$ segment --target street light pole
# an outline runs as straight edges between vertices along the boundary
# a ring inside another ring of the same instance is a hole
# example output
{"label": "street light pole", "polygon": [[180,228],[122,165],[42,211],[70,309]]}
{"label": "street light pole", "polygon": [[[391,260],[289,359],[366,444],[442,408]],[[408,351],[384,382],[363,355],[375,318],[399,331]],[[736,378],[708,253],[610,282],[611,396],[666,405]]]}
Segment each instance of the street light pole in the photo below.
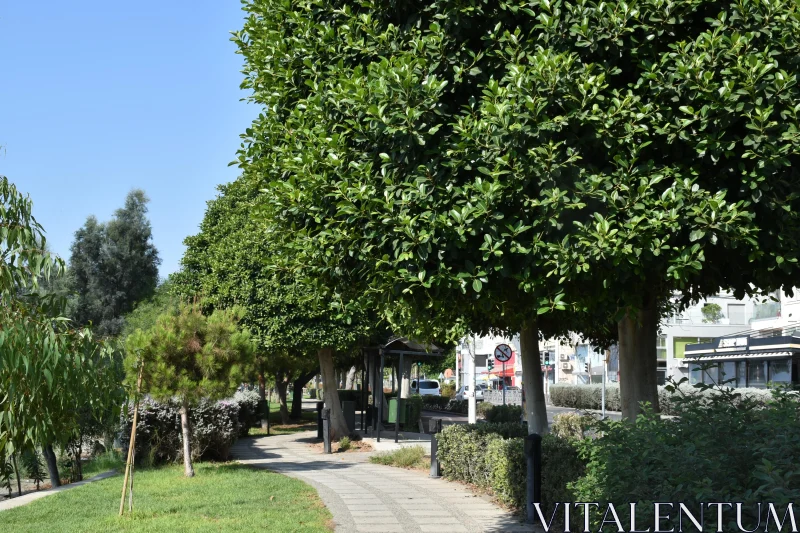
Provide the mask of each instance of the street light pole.
{"label": "street light pole", "polygon": [[473,344],[470,357],[470,370],[471,374],[470,379],[470,389],[468,397],[468,423],[473,424],[477,423],[476,392],[476,347],[475,337],[473,334]]}

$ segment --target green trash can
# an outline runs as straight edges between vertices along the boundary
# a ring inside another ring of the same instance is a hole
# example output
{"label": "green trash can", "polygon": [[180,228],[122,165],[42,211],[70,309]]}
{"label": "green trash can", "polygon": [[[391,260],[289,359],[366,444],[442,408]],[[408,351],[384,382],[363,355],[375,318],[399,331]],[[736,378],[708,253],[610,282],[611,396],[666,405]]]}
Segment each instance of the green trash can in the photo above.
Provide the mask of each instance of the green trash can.
{"label": "green trash can", "polygon": [[[397,417],[397,398],[390,398],[388,405],[388,423],[396,423]],[[406,417],[407,406],[407,402],[405,402],[400,417],[400,422],[401,424],[405,423]]]}

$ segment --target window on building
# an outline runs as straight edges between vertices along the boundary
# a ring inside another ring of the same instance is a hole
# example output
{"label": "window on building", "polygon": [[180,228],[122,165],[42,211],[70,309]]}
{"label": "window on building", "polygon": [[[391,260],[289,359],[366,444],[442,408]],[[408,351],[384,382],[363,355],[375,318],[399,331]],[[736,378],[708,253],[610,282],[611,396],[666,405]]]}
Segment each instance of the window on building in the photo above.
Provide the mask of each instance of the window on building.
{"label": "window on building", "polygon": [[791,360],[787,359],[785,360],[769,361],[769,382],[776,383],[784,383],[791,382]]}
{"label": "window on building", "polygon": [[662,359],[664,362],[667,358],[667,339],[666,335],[659,335],[657,339],[657,359],[661,361]]}
{"label": "window on building", "polygon": [[737,385],[736,380],[737,376],[736,371],[736,362],[730,361],[721,363],[720,368],[720,384],[723,384],[729,387],[735,388]]}
{"label": "window on building", "polygon": [[673,345],[674,349],[673,353],[675,358],[684,358],[686,345],[691,344],[705,343],[709,343],[714,340],[710,338],[686,337],[675,337],[673,340]]}
{"label": "window on building", "polygon": [[736,364],[736,387],[747,387],[747,369],[745,361],[737,361]]}
{"label": "window on building", "polygon": [[719,365],[715,363],[716,364],[707,365],[703,370],[703,382],[708,385],[719,385],[720,380],[719,377]]}
{"label": "window on building", "polygon": [[741,304],[728,304],[728,315],[729,321],[731,325],[742,325],[746,324],[745,317],[745,305]]}
{"label": "window on building", "polygon": [[667,370],[666,365],[666,361],[658,361],[657,366],[657,385],[662,386],[666,384],[666,374]]}
{"label": "window on building", "polygon": [[748,387],[759,388],[766,388],[767,380],[767,361],[750,361],[748,364]]}
{"label": "window on building", "polygon": [[690,364],[690,371],[689,380],[691,385],[701,384],[703,381],[702,371],[700,366],[696,364]]}

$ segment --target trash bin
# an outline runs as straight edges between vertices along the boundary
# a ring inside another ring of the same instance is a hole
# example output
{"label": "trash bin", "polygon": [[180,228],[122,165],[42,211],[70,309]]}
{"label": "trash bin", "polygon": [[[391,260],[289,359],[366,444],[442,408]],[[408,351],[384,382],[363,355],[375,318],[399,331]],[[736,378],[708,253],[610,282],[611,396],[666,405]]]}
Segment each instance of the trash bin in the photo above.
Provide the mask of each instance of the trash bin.
{"label": "trash bin", "polygon": [[343,413],[348,429],[351,433],[355,431],[355,405],[356,405],[354,401],[342,401],[342,407]]}
{"label": "trash bin", "polygon": [[[397,418],[397,405],[398,401],[397,398],[392,398],[389,400],[388,417],[388,423],[395,423]],[[405,423],[406,419],[406,411],[408,410],[408,406],[407,401],[400,415],[400,420],[399,420],[401,424]]]}

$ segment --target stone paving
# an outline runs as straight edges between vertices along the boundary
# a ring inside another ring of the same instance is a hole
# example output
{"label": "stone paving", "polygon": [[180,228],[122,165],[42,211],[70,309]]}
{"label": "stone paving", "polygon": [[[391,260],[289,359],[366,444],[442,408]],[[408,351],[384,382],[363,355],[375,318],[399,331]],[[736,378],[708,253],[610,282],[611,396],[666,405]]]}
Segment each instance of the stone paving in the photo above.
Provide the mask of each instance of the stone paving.
{"label": "stone paving", "polygon": [[315,487],[323,501],[333,515],[337,533],[366,532],[411,532],[434,533],[497,532],[531,532],[536,530],[494,504],[486,497],[474,494],[462,485],[428,477],[425,473],[369,463],[369,453],[348,453],[327,455],[316,452],[308,444],[315,441],[315,431],[290,435],[240,439],[233,448],[233,456],[242,463],[296,477]]}

